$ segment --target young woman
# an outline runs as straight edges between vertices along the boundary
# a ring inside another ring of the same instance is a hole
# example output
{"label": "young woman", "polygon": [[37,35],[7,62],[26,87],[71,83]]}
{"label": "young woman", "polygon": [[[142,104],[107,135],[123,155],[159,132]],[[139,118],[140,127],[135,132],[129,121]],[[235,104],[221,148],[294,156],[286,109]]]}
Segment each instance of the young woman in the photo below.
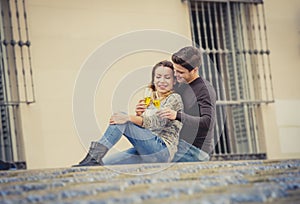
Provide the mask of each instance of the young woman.
{"label": "young woman", "polygon": [[[96,142],[92,142],[88,154],[77,166],[91,166],[109,164],[113,163],[113,160],[115,164],[126,163],[139,163],[162,162],[170,162],[173,158],[176,151],[179,139],[179,133],[183,124],[176,120],[172,120],[160,118],[156,113],[158,109],[153,105],[154,97],[145,112],[141,115],[128,115],[120,113],[113,114],[110,119],[110,124],[102,137]],[[160,109],[169,108],[175,111],[179,111],[183,109],[183,104],[180,96],[172,91],[176,82],[174,75],[173,64],[169,61],[162,61],[155,65],[152,70],[152,78],[150,87],[157,96],[160,102]],[[133,146],[133,147],[122,153],[111,157],[108,161],[103,163],[102,159],[106,154],[120,139],[123,134],[126,137]],[[120,155],[128,155],[131,157],[124,158]]]}

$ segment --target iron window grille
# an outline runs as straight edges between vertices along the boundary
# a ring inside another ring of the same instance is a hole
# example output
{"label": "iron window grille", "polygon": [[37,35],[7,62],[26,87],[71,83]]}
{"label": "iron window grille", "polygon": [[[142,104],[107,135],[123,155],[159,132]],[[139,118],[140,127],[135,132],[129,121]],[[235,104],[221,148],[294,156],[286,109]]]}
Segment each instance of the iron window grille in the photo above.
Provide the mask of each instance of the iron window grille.
{"label": "iron window grille", "polygon": [[203,52],[203,65],[199,73],[212,83],[216,90],[217,96],[217,119],[215,127],[215,144],[214,157],[217,158],[256,158],[266,158],[263,124],[262,119],[262,105],[274,102],[273,88],[269,57],[270,53],[268,46],[266,22],[263,2],[258,0],[187,0],[190,16],[191,32],[194,45],[200,47]]}
{"label": "iron window grille", "polygon": [[20,104],[30,104],[35,102],[33,76],[31,58],[29,34],[27,18],[26,4],[25,0],[0,0],[0,8],[1,12],[0,19],[0,96],[0,129],[0,159],[7,161],[25,161],[25,155],[22,130],[21,119]]}

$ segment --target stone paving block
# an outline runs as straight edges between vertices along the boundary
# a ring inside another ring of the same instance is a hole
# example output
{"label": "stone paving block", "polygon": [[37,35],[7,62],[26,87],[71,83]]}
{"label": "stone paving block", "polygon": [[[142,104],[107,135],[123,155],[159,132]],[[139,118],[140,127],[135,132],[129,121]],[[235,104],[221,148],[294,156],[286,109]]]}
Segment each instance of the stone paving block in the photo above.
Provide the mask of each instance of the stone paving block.
{"label": "stone paving block", "polygon": [[23,203],[103,203],[203,203],[291,203],[300,203],[300,160],[282,160],[278,161],[258,160],[251,161],[216,161],[197,163],[147,164],[72,168],[52,169],[28,170],[4,171],[0,172],[0,204]]}

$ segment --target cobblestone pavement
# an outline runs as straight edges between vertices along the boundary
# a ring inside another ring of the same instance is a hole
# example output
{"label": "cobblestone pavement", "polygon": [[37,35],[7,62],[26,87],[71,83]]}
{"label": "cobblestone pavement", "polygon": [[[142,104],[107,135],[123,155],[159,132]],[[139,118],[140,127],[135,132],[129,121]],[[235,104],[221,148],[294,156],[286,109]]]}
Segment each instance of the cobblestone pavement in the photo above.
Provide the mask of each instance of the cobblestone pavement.
{"label": "cobblestone pavement", "polygon": [[279,161],[257,160],[250,161],[225,161],[219,162],[164,164],[150,164],[79,168],[28,170],[4,171],[0,172],[0,203],[96,203],[190,203],[202,203],[206,204],[215,203],[276,203],[300,203],[300,160],[285,160]]}

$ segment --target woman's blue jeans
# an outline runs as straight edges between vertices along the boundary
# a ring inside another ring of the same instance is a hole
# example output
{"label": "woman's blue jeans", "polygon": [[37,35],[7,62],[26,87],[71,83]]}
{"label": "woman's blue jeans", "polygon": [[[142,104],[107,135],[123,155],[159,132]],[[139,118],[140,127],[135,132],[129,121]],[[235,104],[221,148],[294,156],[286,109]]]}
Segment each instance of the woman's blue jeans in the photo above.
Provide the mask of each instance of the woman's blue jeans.
{"label": "woman's blue jeans", "polygon": [[[174,159],[173,157],[172,162],[194,162],[209,161],[210,157],[207,153],[199,149],[187,142],[181,139],[180,138],[178,146],[178,150],[175,154]],[[141,163],[144,162],[140,160],[138,161],[136,157],[136,152],[135,148],[131,148],[127,150],[122,152],[116,153],[110,156],[104,158],[103,161],[105,165],[129,164]]]}
{"label": "woman's blue jeans", "polygon": [[[159,136],[155,135],[149,130],[136,125],[131,122],[124,123],[126,124],[109,125],[104,135],[100,138],[99,143],[103,144],[110,149],[118,142],[123,134],[133,146],[133,148],[129,149],[128,154],[130,154],[130,163],[143,163],[164,162],[168,162],[170,155],[166,145],[162,139]],[[125,154],[123,155],[116,155],[113,157],[103,158],[103,162],[106,166],[112,163],[119,164],[129,156]]]}

